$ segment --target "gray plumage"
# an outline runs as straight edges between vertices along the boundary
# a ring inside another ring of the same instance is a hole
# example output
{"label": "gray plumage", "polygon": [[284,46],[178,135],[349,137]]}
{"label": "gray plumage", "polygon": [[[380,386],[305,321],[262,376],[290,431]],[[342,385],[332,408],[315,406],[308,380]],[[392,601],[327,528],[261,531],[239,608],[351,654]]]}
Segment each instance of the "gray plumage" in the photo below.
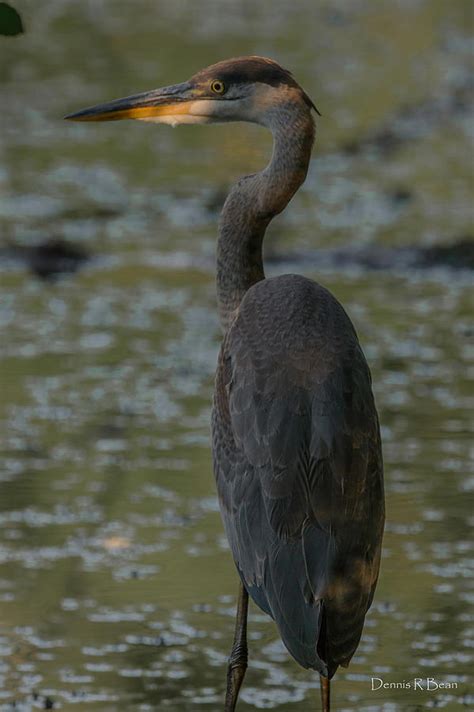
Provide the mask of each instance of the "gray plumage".
{"label": "gray plumage", "polygon": [[265,230],[272,217],[282,210],[305,178],[315,130],[306,98],[291,92],[268,122],[274,135],[274,152],[269,166],[261,173],[242,179],[229,195],[221,215],[217,260],[218,301],[224,336],[217,368],[212,425],[213,462],[222,516],[234,560],[244,585],[256,604],[275,620],[285,646],[300,664],[331,678],[338,666],[348,664],[357,647],[378,576],[384,518],[382,459],[378,420],[372,394],[370,373],[354,329],[342,306],[325,288],[296,274],[264,279],[262,245]]}
{"label": "gray plumage", "polygon": [[300,664],[331,678],[338,665],[347,665],[359,642],[366,612],[373,597],[378,572],[383,521],[383,491],[379,428],[372,395],[369,371],[350,320],[340,305],[328,291],[309,280],[294,274],[261,281],[247,291],[237,317],[224,338],[218,362],[213,415],[213,451],[217,487],[225,528],[239,574],[255,603],[275,620],[287,649]]}
{"label": "gray plumage", "polygon": [[174,125],[234,121],[259,123],[272,131],[274,141],[271,161],[263,171],[243,178],[231,190],[221,214],[217,255],[217,294],[220,320],[224,336],[218,363],[212,420],[214,470],[225,529],[242,583],[238,600],[235,637],[229,661],[225,711],[234,712],[247,664],[246,624],[248,592],[259,607],[274,618],[286,647],[300,664],[320,671],[323,712],[330,711],[330,679],[339,665],[347,665],[357,647],[378,576],[384,518],[382,459],[378,421],[372,393],[370,374],[353,326],[340,304],[324,287],[295,274],[265,280],[261,250],[266,229],[273,217],[282,211],[305,179],[314,138],[313,103],[289,72],[273,61],[262,57],[240,57],[209,66],[185,82],[84,109],[66,118],[81,121],[106,121],[129,118]]}

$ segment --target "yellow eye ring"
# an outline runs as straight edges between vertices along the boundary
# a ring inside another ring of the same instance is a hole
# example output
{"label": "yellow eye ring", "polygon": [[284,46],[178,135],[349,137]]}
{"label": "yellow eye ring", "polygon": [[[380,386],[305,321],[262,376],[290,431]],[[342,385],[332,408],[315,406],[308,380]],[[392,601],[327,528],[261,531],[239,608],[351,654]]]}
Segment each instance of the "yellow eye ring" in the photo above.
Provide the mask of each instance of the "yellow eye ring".
{"label": "yellow eye ring", "polygon": [[214,80],[211,84],[211,90],[215,93],[220,95],[224,94],[226,89],[225,85],[222,81],[218,80]]}

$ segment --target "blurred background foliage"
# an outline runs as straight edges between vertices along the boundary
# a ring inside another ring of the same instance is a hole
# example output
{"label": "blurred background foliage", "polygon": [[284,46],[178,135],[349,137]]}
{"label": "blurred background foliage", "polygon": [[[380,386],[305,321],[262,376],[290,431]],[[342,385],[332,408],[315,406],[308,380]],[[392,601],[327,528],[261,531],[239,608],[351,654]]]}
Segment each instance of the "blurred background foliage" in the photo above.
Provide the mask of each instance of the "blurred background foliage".
{"label": "blurred background foliage", "polygon": [[8,3],[0,2],[0,35],[9,36],[14,36],[20,34],[24,31],[21,18],[17,11],[10,5]]}
{"label": "blurred background foliage", "polygon": [[[209,417],[212,382],[220,336],[215,312],[214,256],[217,215],[229,186],[239,176],[262,168],[271,150],[271,138],[256,126],[164,127],[133,123],[70,125],[61,116],[87,105],[186,79],[201,67],[229,56],[266,54],[292,70],[322,112],[309,177],[285,213],[272,223],[265,243],[269,274],[299,271],[327,285],[345,305],[355,323],[372,369],[385,442],[388,518],[382,576],[360,648],[349,669],[337,673],[334,702],[344,710],[401,710],[474,705],[467,683],[473,642],[469,619],[472,505],[473,476],[469,458],[472,358],[472,3],[468,0],[294,0],[178,0],[82,0],[16,0],[27,32],[0,41],[0,278],[1,368],[0,697],[1,709],[81,708],[89,710],[220,709],[237,581],[218,514],[210,463]],[[272,623],[254,608],[250,611],[251,663],[242,695],[241,709],[307,710],[317,698],[315,675],[300,669],[283,650]],[[424,695],[408,690],[370,690],[371,675],[394,681],[430,676],[459,686]]]}

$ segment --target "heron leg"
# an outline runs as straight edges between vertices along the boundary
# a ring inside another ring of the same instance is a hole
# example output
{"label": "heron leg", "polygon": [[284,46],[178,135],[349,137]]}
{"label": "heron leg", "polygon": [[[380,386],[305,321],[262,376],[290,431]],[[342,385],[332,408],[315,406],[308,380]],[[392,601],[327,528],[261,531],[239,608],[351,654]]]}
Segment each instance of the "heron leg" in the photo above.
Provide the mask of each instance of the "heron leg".
{"label": "heron leg", "polygon": [[322,712],[330,712],[330,680],[327,678],[320,675],[321,702],[322,704]]}
{"label": "heron leg", "polygon": [[242,582],[240,586],[237,605],[236,620],[234,639],[228,665],[227,678],[227,685],[224,712],[234,712],[237,702],[238,695],[247,667],[248,654],[247,643],[247,623],[248,601],[248,594]]}

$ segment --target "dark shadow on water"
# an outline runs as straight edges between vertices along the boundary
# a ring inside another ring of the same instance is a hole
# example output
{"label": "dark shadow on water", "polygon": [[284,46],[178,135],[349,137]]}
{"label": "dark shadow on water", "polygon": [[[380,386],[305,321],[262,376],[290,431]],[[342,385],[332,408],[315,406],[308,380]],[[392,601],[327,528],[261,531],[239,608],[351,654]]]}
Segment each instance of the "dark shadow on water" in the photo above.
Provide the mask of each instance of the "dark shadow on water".
{"label": "dark shadow on water", "polygon": [[474,238],[467,236],[453,242],[432,246],[386,247],[378,245],[372,245],[361,247],[348,246],[339,248],[297,251],[284,254],[273,254],[267,256],[267,262],[274,264],[289,263],[293,265],[301,265],[326,269],[337,269],[358,268],[370,270],[427,270],[441,268],[449,268],[455,270],[474,270]]}
{"label": "dark shadow on water", "polygon": [[0,262],[7,262],[24,265],[35,275],[41,279],[48,281],[53,280],[64,274],[77,272],[92,257],[83,248],[61,239],[49,239],[32,246],[10,245],[0,250]]}
{"label": "dark shadow on water", "polygon": [[402,147],[405,143],[425,137],[430,133],[452,119],[455,116],[469,115],[473,101],[473,82],[470,76],[463,76],[446,92],[428,99],[423,102],[403,107],[388,121],[381,126],[358,139],[349,141],[342,146],[342,152],[349,156],[355,156],[367,151],[372,152],[381,157],[386,157]]}

